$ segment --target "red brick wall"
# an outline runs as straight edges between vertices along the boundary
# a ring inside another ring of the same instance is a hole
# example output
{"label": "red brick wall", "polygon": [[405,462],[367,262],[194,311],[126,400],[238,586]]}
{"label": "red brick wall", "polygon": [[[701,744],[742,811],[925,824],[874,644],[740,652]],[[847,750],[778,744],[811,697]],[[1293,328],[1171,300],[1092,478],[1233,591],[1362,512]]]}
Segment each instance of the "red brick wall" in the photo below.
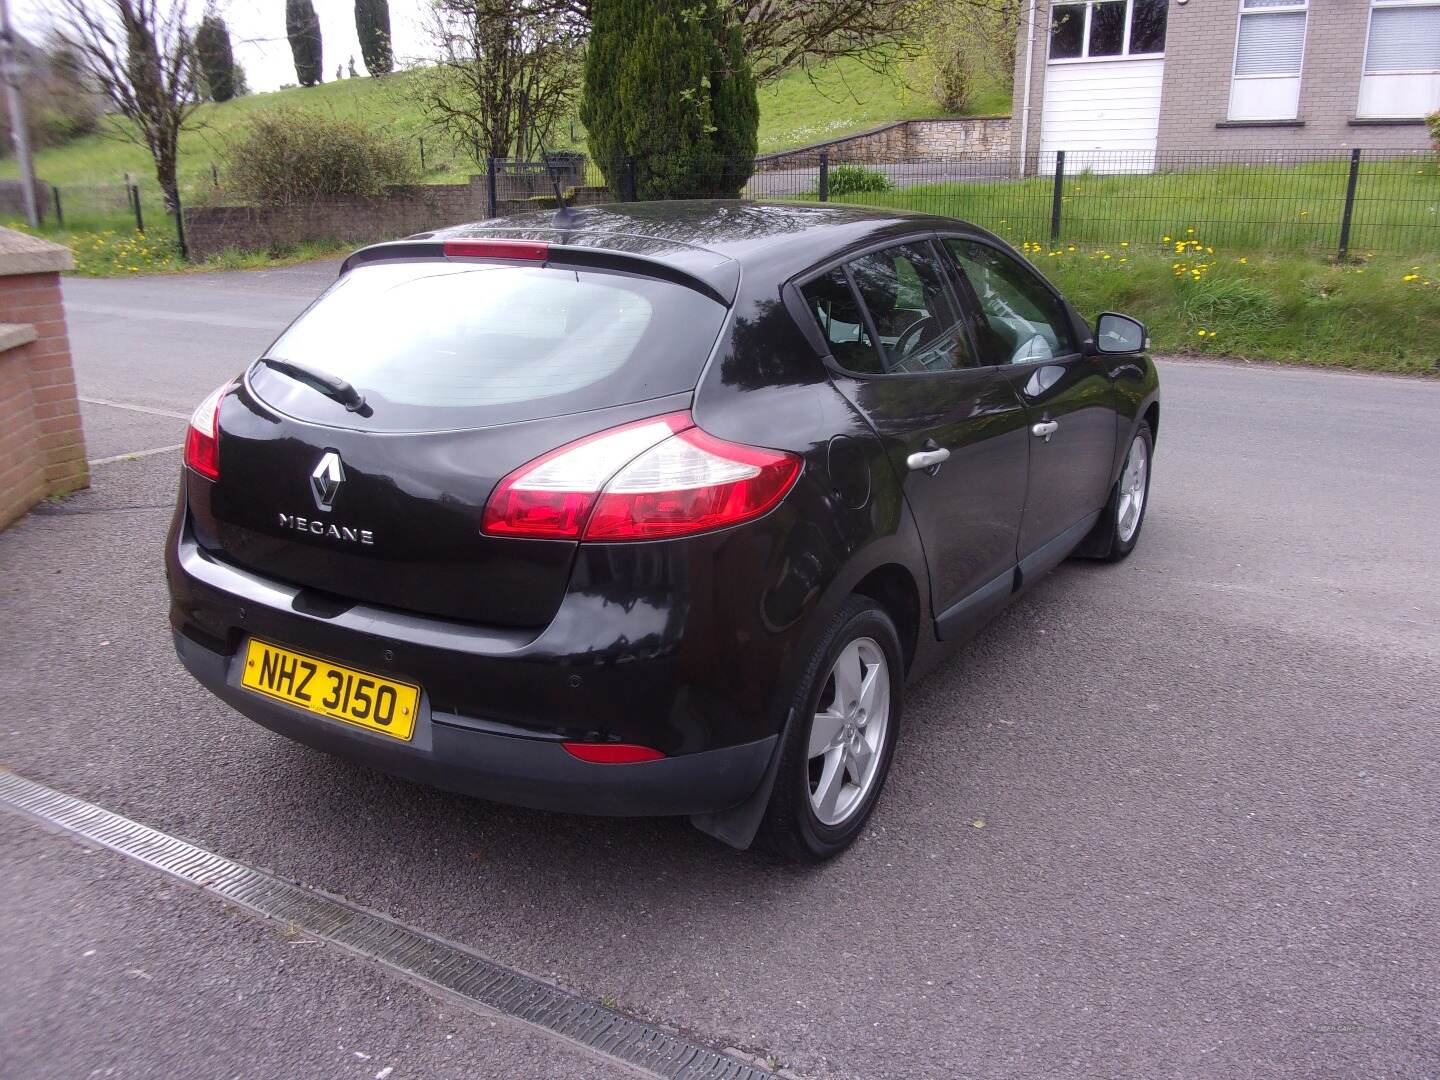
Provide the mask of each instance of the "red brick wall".
{"label": "red brick wall", "polygon": [[62,303],[58,272],[0,276],[0,323],[34,325],[36,340],[0,353],[0,527],[8,525],[39,499],[89,486],[88,469]]}

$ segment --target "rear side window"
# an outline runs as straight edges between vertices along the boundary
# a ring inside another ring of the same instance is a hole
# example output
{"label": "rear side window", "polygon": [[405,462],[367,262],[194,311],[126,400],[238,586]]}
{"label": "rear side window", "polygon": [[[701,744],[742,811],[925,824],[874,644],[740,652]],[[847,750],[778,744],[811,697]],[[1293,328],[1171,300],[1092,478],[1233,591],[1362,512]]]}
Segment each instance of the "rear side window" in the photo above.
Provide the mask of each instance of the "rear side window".
{"label": "rear side window", "polygon": [[889,248],[861,256],[847,265],[878,335],[887,373],[917,373],[952,370],[973,365],[959,311],[946,282],[937,249],[925,242]]}
{"label": "rear side window", "polygon": [[838,267],[807,284],[801,290],[807,306],[813,313],[834,359],[846,370],[864,374],[880,374],[883,370],[880,357],[873,344],[857,299],[842,269]]}
{"label": "rear side window", "polygon": [[[723,323],[725,307],[681,285],[630,275],[513,265],[397,262],[358,267],[344,277],[274,343],[267,355],[320,369],[356,385],[375,411],[366,428],[428,429],[509,422],[610,406],[692,390]],[[323,400],[285,393],[284,412],[307,400],[330,416]]]}

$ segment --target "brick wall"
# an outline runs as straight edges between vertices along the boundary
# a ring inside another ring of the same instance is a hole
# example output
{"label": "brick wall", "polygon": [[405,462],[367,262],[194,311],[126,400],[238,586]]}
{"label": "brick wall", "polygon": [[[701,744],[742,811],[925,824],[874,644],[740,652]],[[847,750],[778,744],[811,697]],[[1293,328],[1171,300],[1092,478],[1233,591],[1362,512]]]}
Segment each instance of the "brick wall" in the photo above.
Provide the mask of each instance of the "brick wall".
{"label": "brick wall", "polygon": [[[1047,0],[1034,0],[1033,48],[1029,53],[1030,74],[1028,99],[1026,93],[1027,46],[1031,45],[1030,7],[1019,21],[1015,54],[1014,83],[1012,93],[1012,123],[1010,131],[1010,149],[1012,157],[1023,161],[1025,173],[1035,170],[1039,155],[1041,116],[1045,82],[1051,3]],[[1218,0],[1205,0],[1212,3]]]}
{"label": "brick wall", "polygon": [[1310,0],[1302,71],[1297,126],[1215,126],[1227,122],[1232,64],[1238,28],[1239,0],[1193,0],[1183,5],[1170,5],[1158,150],[1248,150],[1423,149],[1430,145],[1423,124],[1354,124],[1368,31],[1370,0]]}
{"label": "brick wall", "polygon": [[[1396,123],[1354,125],[1368,26],[1370,0],[1310,0],[1297,126],[1231,126],[1227,120],[1240,0],[1172,0],[1168,12],[1167,41],[1157,149],[1161,151],[1336,150],[1351,149],[1425,149],[1429,144],[1424,125]],[[1032,169],[1038,156],[1047,58],[1051,0],[1037,0],[1027,146],[1022,148],[1027,23],[1023,18],[1017,40],[1011,145],[1016,155],[1024,150]]]}
{"label": "brick wall", "polygon": [[88,472],[58,274],[72,262],[66,248],[0,228],[0,528],[12,522],[39,499],[88,486]]}

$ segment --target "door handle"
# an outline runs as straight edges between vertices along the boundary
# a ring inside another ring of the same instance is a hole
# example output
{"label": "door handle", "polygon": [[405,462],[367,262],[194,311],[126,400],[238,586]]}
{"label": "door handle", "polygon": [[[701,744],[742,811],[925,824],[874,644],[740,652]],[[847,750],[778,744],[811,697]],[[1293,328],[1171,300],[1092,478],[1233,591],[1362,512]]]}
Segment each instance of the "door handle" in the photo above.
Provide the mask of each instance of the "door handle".
{"label": "door handle", "polygon": [[1033,424],[1031,428],[1031,435],[1041,438],[1048,443],[1053,435],[1058,430],[1059,424],[1054,420],[1040,422]]}
{"label": "door handle", "polygon": [[935,469],[949,458],[951,452],[943,447],[937,449],[912,453],[907,457],[907,465],[910,470],[924,470]]}

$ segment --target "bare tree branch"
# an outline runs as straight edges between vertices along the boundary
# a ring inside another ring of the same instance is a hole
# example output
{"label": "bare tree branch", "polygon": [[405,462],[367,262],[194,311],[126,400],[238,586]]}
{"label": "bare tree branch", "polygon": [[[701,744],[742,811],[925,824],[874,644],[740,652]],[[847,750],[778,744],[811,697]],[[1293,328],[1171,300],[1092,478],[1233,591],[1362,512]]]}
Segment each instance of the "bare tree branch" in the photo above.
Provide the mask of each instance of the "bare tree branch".
{"label": "bare tree branch", "polygon": [[57,35],[74,53],[101,95],[131,124],[118,127],[121,136],[146,148],[155,162],[156,176],[169,210],[178,207],[177,169],[179,138],[198,105],[196,59],[192,36],[186,24],[187,0],[54,0],[57,19]]}
{"label": "bare tree branch", "polygon": [[[915,51],[918,31],[923,30],[915,16],[911,0],[729,0],[734,16],[740,23],[745,48],[758,83],[770,82],[790,70],[847,58],[878,68]],[[591,0],[537,0],[537,7],[568,12],[589,24]],[[963,4],[986,4],[1005,0],[957,0]]]}
{"label": "bare tree branch", "polygon": [[415,96],[424,114],[478,165],[488,157],[531,156],[540,150],[558,121],[570,111],[580,84],[579,56],[587,26],[568,4],[541,0],[433,0],[427,29],[441,60],[415,80]]}

